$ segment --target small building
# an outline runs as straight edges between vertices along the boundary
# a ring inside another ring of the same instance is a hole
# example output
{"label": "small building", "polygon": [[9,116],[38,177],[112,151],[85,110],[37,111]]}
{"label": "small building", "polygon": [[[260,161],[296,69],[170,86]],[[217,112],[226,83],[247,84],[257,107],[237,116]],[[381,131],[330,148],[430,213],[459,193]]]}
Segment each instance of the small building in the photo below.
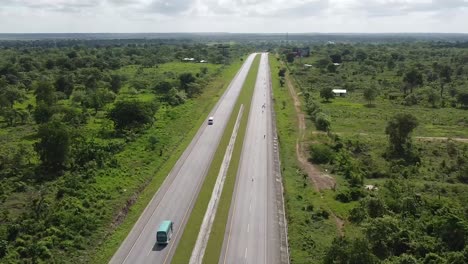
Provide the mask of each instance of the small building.
{"label": "small building", "polygon": [[346,96],[347,92],[347,90],[345,89],[334,89],[332,90],[335,96],[344,97]]}
{"label": "small building", "polygon": [[207,63],[207,61],[205,60],[201,60],[198,62],[203,63]]}
{"label": "small building", "polygon": [[183,58],[182,60],[184,61],[191,62],[195,61],[195,58]]}
{"label": "small building", "polygon": [[377,191],[378,189],[379,188],[373,185],[365,185],[365,187],[364,188],[369,191]]}
{"label": "small building", "polygon": [[340,63],[333,63],[333,65],[338,66],[340,66]]}
{"label": "small building", "polygon": [[313,65],[309,64],[304,64],[305,69],[306,68],[313,67]]}

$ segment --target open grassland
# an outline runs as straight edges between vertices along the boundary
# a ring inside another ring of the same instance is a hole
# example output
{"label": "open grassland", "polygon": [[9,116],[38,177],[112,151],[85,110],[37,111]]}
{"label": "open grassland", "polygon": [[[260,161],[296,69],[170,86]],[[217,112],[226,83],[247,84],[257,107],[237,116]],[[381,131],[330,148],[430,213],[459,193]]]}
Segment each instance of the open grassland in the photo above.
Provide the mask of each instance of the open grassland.
{"label": "open grassland", "polygon": [[203,263],[215,263],[218,261],[223,241],[225,228],[236,177],[241,151],[247,123],[247,119],[259,65],[260,56],[257,56],[254,60],[243,87],[232,113],[214,157],[207,175],[180,241],[173,259],[171,263],[188,263],[198,236],[203,219],[224,157],[241,105],[244,106],[238,133],[230,164],[217,210],[215,220],[212,227],[209,241],[205,253]]}
{"label": "open grassland", "polygon": [[[468,116],[466,110],[453,108],[438,108],[436,109],[418,106],[406,106],[379,97],[374,103],[376,107],[366,107],[367,103],[363,98],[362,92],[355,91],[345,98],[336,98],[330,103],[325,103],[321,104],[322,110],[332,118],[332,128],[334,132],[342,134],[356,134],[360,133],[381,135],[384,136],[385,126],[392,116],[398,113],[410,113],[416,116],[420,124],[414,132],[414,135],[420,137],[468,137]],[[320,101],[318,92],[313,96]]]}

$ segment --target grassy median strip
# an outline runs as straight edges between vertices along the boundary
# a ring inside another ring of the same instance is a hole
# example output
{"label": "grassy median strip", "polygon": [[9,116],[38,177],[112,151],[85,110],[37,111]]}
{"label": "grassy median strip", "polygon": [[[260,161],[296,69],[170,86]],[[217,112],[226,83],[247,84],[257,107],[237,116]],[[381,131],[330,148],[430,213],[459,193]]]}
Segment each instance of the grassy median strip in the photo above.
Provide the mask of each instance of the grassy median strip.
{"label": "grassy median strip", "polygon": [[224,157],[236,120],[241,104],[245,106],[238,133],[231,161],[226,178],[216,215],[211,231],[209,242],[205,252],[204,263],[217,263],[219,258],[223,241],[225,229],[233,192],[243,142],[247,123],[247,117],[249,112],[260,60],[260,55],[257,55],[248,74],[242,90],[234,108],[214,157],[211,165],[183,234],[176,250],[172,263],[189,263],[192,251],[195,245],[202,222]]}
{"label": "grassy median strip", "polygon": [[[121,225],[105,239],[102,245],[95,250],[90,257],[90,263],[107,263],[124,240],[150,201],[161,185],[168,174],[191,141],[201,125],[206,121],[206,117],[211,109],[216,103],[229,85],[230,81],[236,74],[240,68],[242,61],[238,61],[224,69],[222,73],[211,82],[206,88],[201,96],[193,100],[185,110],[187,114],[180,116],[191,126],[186,128],[187,133],[179,139],[174,141],[178,145],[170,146],[166,146],[166,149],[173,150],[164,165],[159,168],[154,168],[155,174],[151,181],[138,198],[136,202],[130,209],[125,219]],[[168,133],[174,128],[168,123]]]}

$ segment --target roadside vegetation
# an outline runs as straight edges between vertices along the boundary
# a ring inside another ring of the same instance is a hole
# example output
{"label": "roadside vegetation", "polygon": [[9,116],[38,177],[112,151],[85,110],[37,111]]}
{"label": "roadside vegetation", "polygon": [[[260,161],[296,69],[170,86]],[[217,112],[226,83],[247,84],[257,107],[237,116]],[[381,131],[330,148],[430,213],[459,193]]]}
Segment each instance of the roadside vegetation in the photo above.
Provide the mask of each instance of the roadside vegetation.
{"label": "roadside vegetation", "polygon": [[[146,205],[184,149],[241,64],[240,57],[247,48],[233,45],[224,52],[215,45],[139,42],[120,44],[106,41],[76,42],[64,40],[53,43],[48,41],[7,43],[9,47],[0,49],[0,246],[0,263],[86,263],[92,261],[107,262]],[[182,62],[185,57],[208,60],[209,63]]]}
{"label": "roadside vegetation", "polygon": [[[275,90],[285,186],[292,263],[468,263],[467,179],[468,171],[468,111],[465,99],[468,89],[467,69],[468,55],[466,47],[461,44],[427,42],[410,44],[333,44],[312,46],[310,57],[297,57],[298,48],[284,47],[279,50],[285,65],[272,65],[272,76],[277,75],[279,88]],[[307,172],[296,168],[293,160],[295,140],[299,137],[288,122],[295,119],[294,107],[286,92],[288,75],[300,96],[307,119],[307,133],[302,143],[307,145],[309,161],[324,172],[333,175],[336,184],[318,190],[310,186],[313,182]],[[335,94],[332,89],[346,89],[346,97]]]}

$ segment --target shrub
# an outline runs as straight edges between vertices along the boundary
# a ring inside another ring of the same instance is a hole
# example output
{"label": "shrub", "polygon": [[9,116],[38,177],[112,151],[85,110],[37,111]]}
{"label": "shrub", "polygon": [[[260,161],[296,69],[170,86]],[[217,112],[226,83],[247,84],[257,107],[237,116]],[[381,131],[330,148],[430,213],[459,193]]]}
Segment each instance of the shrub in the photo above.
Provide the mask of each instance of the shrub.
{"label": "shrub", "polygon": [[114,107],[108,114],[108,118],[114,121],[116,129],[121,130],[132,129],[142,127],[142,126],[153,122],[155,111],[156,113],[157,107],[153,104],[135,101],[119,101]]}
{"label": "shrub", "polygon": [[321,112],[316,114],[315,121],[316,128],[319,130],[325,131],[329,131],[330,129],[331,122],[329,116]]}
{"label": "shrub", "polygon": [[330,146],[326,145],[314,144],[310,147],[311,161],[318,164],[323,164],[332,162],[334,158],[334,152]]}

